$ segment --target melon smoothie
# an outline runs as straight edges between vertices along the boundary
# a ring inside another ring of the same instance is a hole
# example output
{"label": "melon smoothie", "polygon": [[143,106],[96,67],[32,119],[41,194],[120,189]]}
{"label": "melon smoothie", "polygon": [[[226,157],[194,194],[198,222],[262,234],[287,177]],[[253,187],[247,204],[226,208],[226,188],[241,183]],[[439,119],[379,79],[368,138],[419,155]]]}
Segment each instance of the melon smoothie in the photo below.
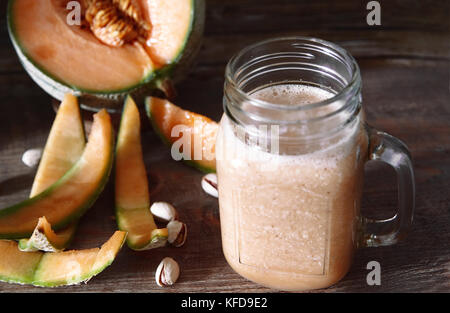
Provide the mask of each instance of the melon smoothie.
{"label": "melon smoothie", "polygon": [[[289,290],[316,288],[331,285],[342,277],[348,270],[354,248],[355,219],[358,214],[362,182],[362,161],[366,154],[367,139],[358,122],[338,140],[325,143],[319,149],[299,150],[297,155],[286,155],[289,146],[281,143],[278,155],[263,151],[259,147],[243,144],[225,115],[219,135],[218,154],[224,154],[225,158],[217,162],[217,171],[220,179],[219,184],[221,219],[224,254],[231,266],[238,272],[252,280],[267,286],[277,286]],[[324,100],[334,96],[331,92],[315,87],[291,84],[284,84],[264,88],[251,95],[257,99],[290,105],[307,104]],[[280,129],[280,136],[286,135],[287,130]]]}
{"label": "melon smoothie", "polygon": [[[337,63],[354,60],[336,59],[336,65],[327,63],[335,72],[320,73],[314,66],[329,43],[314,42],[323,49],[312,49],[309,42],[301,53],[297,44],[293,53],[269,53],[264,49],[281,49],[281,41],[298,40],[290,38],[264,42],[248,48],[232,59],[227,68],[224,103],[225,113],[221,121],[216,144],[216,154],[223,253],[230,266],[243,277],[271,288],[296,291],[327,287],[339,281],[349,271],[355,249],[359,246],[372,246],[395,243],[399,233],[398,228],[405,227],[378,221],[391,230],[383,234],[378,228],[374,234],[368,234],[367,227],[371,223],[359,214],[365,162],[379,152],[369,145],[369,140],[380,138],[380,134],[369,130],[365,123],[361,105],[359,73],[356,66],[346,73]],[[401,213],[408,219],[410,206]]]}

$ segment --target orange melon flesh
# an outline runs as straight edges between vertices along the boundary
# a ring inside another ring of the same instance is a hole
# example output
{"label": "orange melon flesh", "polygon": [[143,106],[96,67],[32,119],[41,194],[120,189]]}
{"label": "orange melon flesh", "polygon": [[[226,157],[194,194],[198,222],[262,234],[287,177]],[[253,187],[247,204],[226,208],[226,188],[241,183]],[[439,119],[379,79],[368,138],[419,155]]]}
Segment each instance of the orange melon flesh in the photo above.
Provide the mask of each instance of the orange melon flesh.
{"label": "orange melon flesh", "polygon": [[[78,25],[68,25],[66,16],[71,12],[65,8],[69,0],[12,0],[11,11],[12,29],[13,35],[19,44],[27,59],[48,75],[59,82],[76,90],[89,92],[112,93],[134,88],[145,82],[149,81],[156,69],[172,63],[180,56],[188,39],[193,21],[193,0],[139,0],[140,7],[144,8],[143,12],[152,25],[152,30],[147,42],[150,46],[136,42],[118,47],[111,47],[102,43],[88,30],[82,30]],[[35,39],[38,33],[39,40]]]}
{"label": "orange melon flesh", "polygon": [[110,239],[100,248],[50,253],[44,253],[39,251],[31,252],[21,252],[17,247],[17,242],[5,240],[0,241],[0,281],[25,284],[31,284],[37,286],[55,287],[56,286],[77,284],[88,280],[102,271],[112,263],[125,240],[126,236],[126,232],[116,231]]}
{"label": "orange melon flesh", "polygon": [[156,240],[159,238],[153,238],[152,231],[157,228],[150,210],[150,199],[147,176],[143,156],[140,131],[140,117],[138,109],[132,98],[128,96],[125,102],[117,141],[115,167],[115,190],[116,212],[117,221],[119,229],[123,230],[128,232],[127,243],[130,248],[137,250],[143,249],[151,243],[152,239]]}
{"label": "orange melon flesh", "polygon": [[146,1],[141,1],[148,18],[151,21],[152,27],[151,37],[147,40],[147,50],[153,62],[159,65],[159,66],[172,63],[180,54],[191,28],[193,16],[193,0],[148,0]]}
{"label": "orange melon flesh", "polygon": [[73,94],[66,94],[64,99],[60,105],[47,140],[37,172],[35,176],[30,195],[32,197],[45,190],[63,176],[80,158],[85,147],[85,133],[77,99]]}
{"label": "orange melon flesh", "polygon": [[10,239],[27,237],[32,233],[40,217],[45,216],[54,229],[61,229],[77,219],[91,206],[105,185],[111,168],[113,153],[113,132],[110,117],[105,109],[94,115],[94,120],[88,143],[81,157],[74,167],[54,184],[39,195],[8,208],[0,209],[0,238]]}
{"label": "orange melon flesh", "polygon": [[[147,113],[155,130],[167,145],[172,145],[184,136],[190,136],[191,142],[190,146],[191,150],[182,149],[183,159],[188,160],[187,163],[196,167],[205,172],[214,172],[216,168],[215,161],[215,144],[218,128],[218,124],[209,118],[199,114],[184,110],[168,101],[164,99],[149,96],[146,100],[146,107]],[[176,136],[172,136],[172,132],[175,126],[182,125],[183,132]],[[193,150],[197,149],[197,153]]]}

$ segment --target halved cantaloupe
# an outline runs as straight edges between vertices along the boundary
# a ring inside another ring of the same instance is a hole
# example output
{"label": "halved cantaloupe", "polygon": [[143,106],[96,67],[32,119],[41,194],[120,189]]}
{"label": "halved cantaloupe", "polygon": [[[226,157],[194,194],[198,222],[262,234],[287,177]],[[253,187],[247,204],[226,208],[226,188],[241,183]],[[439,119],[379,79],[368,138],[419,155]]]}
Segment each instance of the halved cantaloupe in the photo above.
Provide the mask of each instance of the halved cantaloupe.
{"label": "halved cantaloupe", "polygon": [[0,238],[9,239],[23,238],[31,235],[40,217],[44,216],[55,230],[62,229],[78,219],[96,200],[106,183],[112,166],[114,139],[110,116],[105,110],[101,111],[94,115],[94,120],[88,142],[81,157],[75,165],[59,180],[37,196],[7,208],[0,209]]}
{"label": "halved cantaloupe", "polygon": [[[30,198],[39,194],[49,187],[64,175],[80,158],[85,147],[85,135],[83,123],[77,99],[74,95],[66,94],[62,102],[59,107],[44,149],[42,157],[31,189]],[[70,242],[76,230],[77,222],[71,224],[66,228],[55,233],[46,219],[41,217],[30,239],[21,239],[19,243],[19,248],[23,251],[32,251],[39,250],[55,252],[66,248]]]}
{"label": "halved cantaloupe", "polygon": [[165,143],[172,147],[172,153],[181,153],[182,160],[195,167],[205,172],[214,172],[216,168],[215,161],[215,144],[218,128],[218,124],[214,121],[202,115],[185,110],[164,99],[149,96],[146,100],[146,108],[147,114],[155,130]]}
{"label": "halved cantaloupe", "polygon": [[0,281],[11,283],[30,284],[37,286],[48,287],[52,287],[77,284],[87,281],[102,271],[112,263],[125,240],[126,236],[126,232],[116,231],[110,239],[100,248],[49,253],[45,253],[40,251],[30,252],[23,252],[19,250],[15,241],[5,240],[0,240]]}
{"label": "halved cantaloupe", "polygon": [[[149,25],[150,30],[144,39],[131,41],[118,47],[103,43],[86,24],[86,2],[82,0],[80,8],[68,5],[70,0],[9,0],[8,21],[10,36],[21,61],[29,74],[43,89],[61,101],[65,93],[73,93],[80,97],[81,104],[116,108],[122,103],[127,93],[132,93],[136,96],[143,94],[159,86],[164,86],[160,83],[168,79],[176,80],[183,75],[199,48],[204,18],[204,0],[138,0],[132,1],[139,13],[139,18]],[[93,2],[110,2],[112,6],[122,1],[102,0],[89,0]],[[76,25],[76,15],[79,11],[80,25]]]}
{"label": "halved cantaloupe", "polygon": [[166,228],[162,229],[158,229],[154,221],[150,208],[150,199],[147,176],[142,151],[140,131],[140,117],[138,109],[130,95],[126,100],[124,105],[116,147],[115,172],[115,194],[116,218],[119,229],[123,230],[128,232],[127,243],[129,247],[135,250],[145,250],[163,246],[167,243],[168,232]]}

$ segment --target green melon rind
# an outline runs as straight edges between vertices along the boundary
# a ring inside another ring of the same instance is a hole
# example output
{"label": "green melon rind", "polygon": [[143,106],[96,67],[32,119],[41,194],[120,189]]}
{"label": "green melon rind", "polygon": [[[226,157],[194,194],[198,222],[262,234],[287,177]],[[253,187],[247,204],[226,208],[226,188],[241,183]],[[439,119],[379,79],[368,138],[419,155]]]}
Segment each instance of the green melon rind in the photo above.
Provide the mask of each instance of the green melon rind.
{"label": "green melon rind", "polygon": [[160,83],[168,77],[174,76],[173,81],[179,81],[185,75],[200,48],[204,25],[205,4],[204,0],[191,0],[191,24],[187,35],[184,42],[181,46],[177,55],[172,62],[162,68],[153,71],[137,83],[119,90],[111,90],[99,91],[82,88],[66,83],[62,81],[33,61],[17,38],[12,17],[12,8],[15,0],[9,0],[7,10],[7,24],[9,36],[21,63],[26,71],[36,84],[49,94],[58,100],[62,101],[66,93],[72,93],[80,99],[82,108],[99,107],[104,107],[112,110],[116,110],[118,104],[123,102],[125,98],[128,94],[132,94],[135,98],[140,99],[144,96],[159,88]]}
{"label": "green melon rind", "polygon": [[[108,161],[107,168],[100,182],[98,187],[92,194],[79,208],[57,223],[52,224],[53,230],[58,230],[62,229],[81,217],[94,203],[104,188],[109,178],[113,162],[114,153],[111,153]],[[45,197],[51,196],[54,190],[60,187],[76,173],[81,163],[77,162],[63,177],[48,188],[36,196],[16,204],[10,207],[6,208],[0,210],[0,217],[11,214],[22,208],[34,203]],[[31,236],[32,232],[28,232],[26,233],[16,233],[0,234],[0,239],[22,239]],[[114,137],[112,133],[110,145],[114,147]]]}
{"label": "green melon rind", "polygon": [[33,277],[19,278],[12,278],[4,277],[0,275],[0,282],[3,282],[11,284],[30,285],[34,284],[33,283]]}
{"label": "green melon rind", "polygon": [[[154,120],[152,116],[151,107],[151,103],[148,98],[146,98],[145,103],[145,109],[148,117],[154,130],[163,142],[164,144],[170,148],[172,146],[172,142],[169,141],[160,129],[156,122]],[[205,173],[214,173],[217,171],[213,168],[212,168],[202,165],[201,161],[199,160],[187,160],[183,159],[182,161],[190,166],[195,168]]]}

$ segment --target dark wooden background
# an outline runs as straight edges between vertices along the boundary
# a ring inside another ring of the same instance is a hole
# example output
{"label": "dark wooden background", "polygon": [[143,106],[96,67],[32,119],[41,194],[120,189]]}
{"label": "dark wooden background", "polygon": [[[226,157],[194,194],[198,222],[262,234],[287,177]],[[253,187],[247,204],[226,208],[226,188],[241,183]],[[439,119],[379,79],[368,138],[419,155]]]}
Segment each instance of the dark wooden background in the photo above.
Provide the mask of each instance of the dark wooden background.
{"label": "dark wooden background", "polygon": [[[342,1],[260,0],[207,0],[205,39],[196,65],[185,81],[178,85],[176,104],[207,115],[218,120],[223,112],[221,104],[224,69],[228,59],[243,47],[258,40],[281,35],[314,36],[335,42],[346,48],[356,57],[362,71],[364,104],[368,119],[372,125],[402,139],[410,148],[414,161],[417,188],[416,207],[413,227],[406,241],[395,246],[359,250],[349,273],[340,283],[319,292],[450,292],[450,78],[450,1],[413,0],[405,1],[395,0],[381,1],[381,26],[367,26],[367,1],[355,0]],[[182,248],[166,247],[152,251],[134,252],[125,246],[112,265],[86,285],[48,289],[0,283],[0,292],[274,292],[239,277],[227,264],[222,254],[217,200],[206,195],[200,187],[201,173],[171,159],[169,153],[148,125],[143,135],[146,165],[148,169],[153,201],[162,200],[173,203],[178,209],[182,220],[186,222],[189,230],[187,242]],[[20,162],[22,153],[30,147],[43,147],[54,117],[50,97],[34,84],[21,67],[7,35],[5,11],[6,1],[2,1],[0,11],[0,208],[27,197],[35,173]],[[395,173],[388,166],[368,164],[364,192],[363,211],[370,216],[390,216],[396,209]],[[82,219],[72,248],[85,248],[98,246],[106,240],[117,227],[113,218],[113,195],[110,183],[97,202]],[[158,263],[165,256],[173,256],[181,266],[181,277],[173,287],[162,289],[155,284],[154,275]],[[366,265],[371,259],[381,263],[381,286],[366,285]]]}

